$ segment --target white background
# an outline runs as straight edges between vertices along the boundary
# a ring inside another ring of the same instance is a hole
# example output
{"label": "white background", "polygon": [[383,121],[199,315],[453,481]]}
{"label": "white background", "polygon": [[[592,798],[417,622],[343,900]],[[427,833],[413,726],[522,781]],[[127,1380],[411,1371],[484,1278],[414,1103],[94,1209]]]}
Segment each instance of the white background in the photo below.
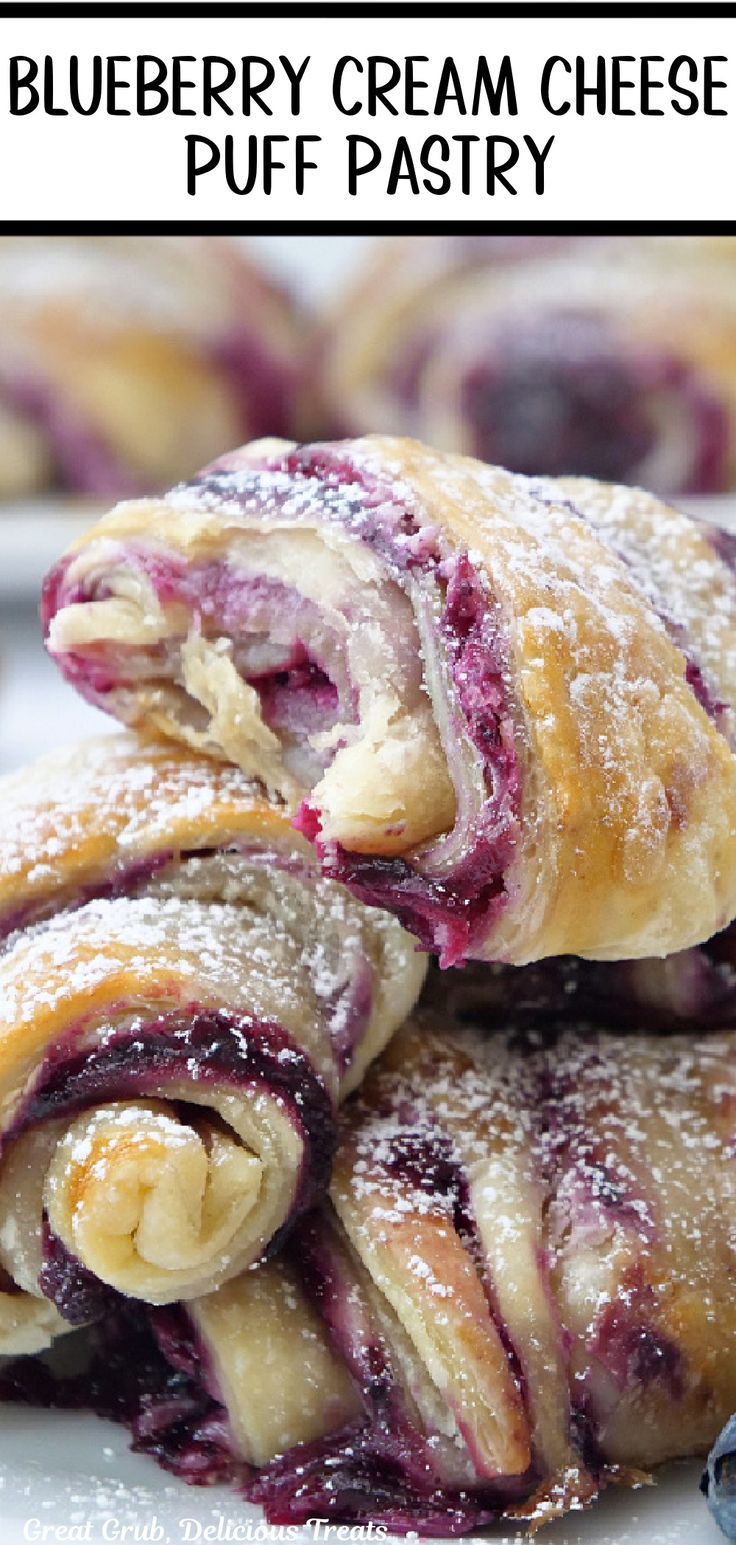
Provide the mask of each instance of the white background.
{"label": "white background", "polygon": [[[168,17],[133,19],[4,19],[0,47],[0,207],[4,220],[81,219],[367,220],[371,219],[724,220],[733,216],[734,78],[736,71],[736,19],[650,17],[645,19],[571,18],[429,18],[365,19],[343,13],[338,17],[224,19]],[[276,58],[285,50],[293,62],[311,56],[303,87],[304,107],[299,119],[289,118],[286,79],[271,95],[275,116],[188,118],[164,114],[157,118],[47,117],[39,110],[25,118],[9,117],[8,60],[12,54],[53,55],[62,106],[67,99],[68,57],[77,52],[81,62],[95,54],[220,54],[238,61],[244,53]],[[729,117],[679,116],[668,106],[669,91],[655,93],[666,117],[601,117],[589,108],[584,116],[551,117],[541,106],[538,87],[544,59],[556,53],[593,59],[599,54],[729,56],[716,73],[730,83],[716,98]],[[344,52],[364,57],[374,52],[400,59],[413,53],[430,56],[422,76],[436,81],[442,60],[450,53],[469,81],[479,53],[494,61],[511,54],[519,102],[518,118],[462,117],[451,107],[441,117],[341,116],[332,105],[331,84],[335,61]],[[535,195],[532,163],[525,149],[514,173],[519,193],[487,197],[480,177],[472,194],[414,195],[404,186],[392,199],[385,196],[389,146],[404,131],[415,148],[431,133],[504,133],[517,140],[529,132],[542,146],[553,132],[556,137],[547,161],[547,192]],[[257,191],[241,197],[229,192],[220,169],[201,179],[196,197],[186,196],[185,134],[201,133],[218,140],[233,132],[243,155],[248,136],[272,132],[321,134],[319,173],[309,173],[308,191],[299,199],[292,190],[291,174],[281,173],[270,198]],[[369,135],[386,149],[381,168],[362,180],[357,198],[347,196],[345,137],[351,131]]]}

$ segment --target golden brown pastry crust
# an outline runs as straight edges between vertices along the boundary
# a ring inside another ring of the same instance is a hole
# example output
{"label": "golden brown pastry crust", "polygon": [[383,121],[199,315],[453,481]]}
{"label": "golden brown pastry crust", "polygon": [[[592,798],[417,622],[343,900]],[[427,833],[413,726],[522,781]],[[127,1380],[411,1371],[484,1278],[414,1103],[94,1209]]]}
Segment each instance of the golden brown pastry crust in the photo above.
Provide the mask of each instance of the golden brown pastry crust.
{"label": "golden brown pastry crust", "polygon": [[[462,678],[451,680],[453,643],[440,619],[445,573],[457,587],[460,563],[469,564],[486,612],[485,634],[506,702],[498,711],[498,735],[513,740],[517,809],[507,820],[500,903],[484,931],[480,923],[466,953],[520,963],[563,952],[604,959],[667,954],[710,937],[736,914],[736,765],[729,740],[736,653],[736,580],[715,542],[690,521],[635,491],[523,478],[397,438],[369,437],[312,453],[269,441],[245,448],[164,501],[121,505],[78,543],[60,570],[50,611],[49,645],[61,662],[103,659],[122,679],[99,700],[130,724],[191,743],[258,773],[290,802],[306,793],[319,817],[321,838],[350,854],[401,857],[432,884],[454,892],[454,866],[481,807],[493,816],[493,770],[474,743],[475,711],[459,707]],[[206,564],[231,576],[287,573],[290,593],[296,591],[290,543],[315,532],[330,574],[337,552],[345,574],[363,574],[367,607],[394,607],[394,629],[380,621],[376,634],[394,650],[376,670],[353,658],[360,701],[357,723],[340,723],[323,774],[309,791],[285,765],[278,735],[264,722],[256,686],[243,679],[235,659],[246,637],[214,615],[203,626],[191,594],[160,593],[143,565],[126,557],[127,543],[169,563],[189,580]],[[408,513],[417,543],[433,544],[443,560],[437,570],[410,564],[403,571],[362,534],[350,511],[364,489]],[[463,958],[438,928],[428,935],[447,960]],[[411,673],[422,661],[433,714]],[[105,576],[106,595],[95,598],[98,575]],[[285,487],[293,489],[293,505],[282,508]],[[651,551],[653,583],[643,574]]]}
{"label": "golden brown pastry crust", "polygon": [[210,1375],[227,1412],[234,1453],[246,1462],[259,1468],[298,1444],[309,1443],[347,1426],[363,1415],[361,1400],[340,1357],[331,1348],[325,1327],[304,1292],[297,1272],[279,1258],[243,1275],[191,1304],[188,1310],[199,1341],[206,1354]]}
{"label": "golden brown pastry crust", "polygon": [[[434,1442],[438,1483],[452,1490],[458,1448],[471,1459],[465,1488],[499,1487],[513,1498],[514,1477],[524,1482],[510,1512],[541,1521],[589,1499],[606,1480],[641,1480],[652,1465],[708,1450],[736,1401],[736,1326],[732,1310],[734,1186],[732,1159],[734,1095],[733,1035],[649,1037],[578,1030],[510,1037],[443,1028],[430,1021],[405,1027],[369,1075],[356,1102],[348,1107],[330,1195],[340,1232],[326,1218],[312,1255],[337,1343],[355,1371],[373,1342],[384,1345],[393,1397],[384,1388],[374,1421],[409,1421]],[[343,1313],[352,1296],[365,1305],[363,1319]],[[343,1265],[337,1306],[334,1299],[335,1250]]]}
{"label": "golden brown pastry crust", "polygon": [[[0,921],[6,944],[0,955],[0,1264],[24,1297],[50,1297],[67,1318],[86,1318],[83,1276],[156,1304],[197,1297],[251,1264],[326,1185],[335,1133],[335,1110],[412,1006],[424,976],[423,963],[395,920],[364,908],[339,887],[319,877],[309,845],[291,829],[286,814],[237,770],[116,735],[54,755],[0,782]],[[25,1349],[32,1312],[9,1301],[1,1322]],[[57,1328],[50,1304],[37,1318],[39,1333]]]}
{"label": "golden brown pastry crust", "polygon": [[130,735],[101,736],[49,754],[0,781],[0,928],[4,932],[9,919],[41,916],[104,886],[124,885],[126,871],[155,866],[170,855],[246,842],[266,848],[284,846],[309,862],[310,848],[291,827],[285,810],[236,769],[193,756],[171,744],[142,744]]}

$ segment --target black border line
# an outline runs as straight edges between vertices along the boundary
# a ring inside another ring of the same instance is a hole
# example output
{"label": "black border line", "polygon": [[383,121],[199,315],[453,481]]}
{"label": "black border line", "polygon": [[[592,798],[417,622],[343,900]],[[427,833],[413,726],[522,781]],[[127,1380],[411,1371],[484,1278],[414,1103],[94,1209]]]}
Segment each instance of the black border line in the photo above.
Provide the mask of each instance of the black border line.
{"label": "black border line", "polygon": [[[27,3],[0,4],[0,19],[230,19],[315,17],[321,19],[456,19],[500,20],[507,19],[736,19],[736,0],[664,0],[661,5],[645,0],[606,0],[601,5],[560,3],[539,4],[532,0],[503,0],[498,4],[474,0],[416,0],[356,0],[347,7],[313,0],[276,0],[272,3],[237,3],[233,0],[214,0],[210,5],[199,0],[174,0],[170,5],[151,0],[105,0],[83,6],[73,0],[31,0]],[[579,235],[736,235],[736,220],[579,221],[529,220],[367,220],[357,216],[338,220],[164,220],[160,221],[38,220],[0,221],[0,236],[27,235],[286,235],[299,236],[372,235],[523,235],[546,234]]]}
{"label": "black border line", "polygon": [[475,0],[460,0],[455,4],[434,0],[412,4],[404,0],[356,0],[343,10],[338,0],[334,5],[286,0],[263,4],[234,3],[230,0],[216,0],[211,4],[180,0],[167,5],[151,0],[102,0],[99,4],[81,5],[71,0],[61,0],[57,3],[35,3],[31,0],[28,4],[0,5],[0,20],[13,17],[30,19],[199,18],[239,19],[274,17],[363,18],[420,18],[537,19],[543,18],[636,19],[733,19],[736,15],[736,5],[730,0],[708,0],[700,6],[696,0],[664,0],[660,6],[650,0],[610,0],[599,5],[561,3],[540,4],[530,0],[520,0],[516,3],[479,3]]}
{"label": "black border line", "polygon": [[421,220],[373,221],[357,218],[337,221],[246,220],[95,221],[0,221],[0,235],[34,235],[55,234],[68,236],[89,235],[112,236],[123,233],[136,236],[164,234],[179,235],[295,235],[313,237],[344,235],[433,235],[437,234],[492,235],[516,235],[555,234],[575,236],[612,234],[626,236],[667,234],[677,236],[725,235],[736,236],[736,220],[682,221],[664,219],[648,222],[617,220],[605,221]]}

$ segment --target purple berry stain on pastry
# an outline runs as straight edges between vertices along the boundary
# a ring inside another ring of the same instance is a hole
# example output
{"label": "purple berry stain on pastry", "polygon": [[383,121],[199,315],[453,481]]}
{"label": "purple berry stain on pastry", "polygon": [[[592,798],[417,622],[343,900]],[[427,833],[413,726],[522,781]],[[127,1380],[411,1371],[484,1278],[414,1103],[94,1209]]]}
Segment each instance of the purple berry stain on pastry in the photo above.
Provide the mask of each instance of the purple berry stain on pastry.
{"label": "purple berry stain on pastry", "polygon": [[655,1325],[646,1322],[646,1304],[638,1305],[635,1293],[633,1304],[611,1304],[598,1326],[595,1341],[590,1350],[591,1358],[600,1360],[621,1391],[635,1391],[656,1380],[663,1380],[673,1401],[681,1399],[683,1388],[683,1363],[682,1354],[672,1340]]}
{"label": "purple berry stain on pastry", "polygon": [[269,1522],[302,1523],[316,1514],[353,1523],[375,1519],[401,1534],[414,1529],[423,1534],[460,1534],[495,1517],[502,1505],[500,1490],[495,1502],[464,1487],[446,1485],[439,1479],[432,1444],[415,1426],[392,1367],[392,1354],[331,1228],[316,1213],[303,1222],[289,1247],[303,1285],[319,1309],[334,1345],[346,1363],[366,1405],[366,1420],[317,1442],[298,1447],[266,1467],[245,1488],[246,1498],[263,1506]]}
{"label": "purple berry stain on pastry", "polygon": [[[430,862],[422,869],[402,857],[368,856],[322,840],[319,815],[307,794],[294,824],[317,845],[325,874],[344,883],[367,904],[390,907],[426,948],[438,951],[443,965],[457,964],[480,943],[507,901],[504,879],[519,832],[520,776],[504,677],[503,643],[490,599],[468,554],[445,554],[434,528],[424,527],[399,500],[388,479],[352,462],[343,448],[326,445],[301,448],[235,475],[228,470],[227,459],[189,485],[195,495],[244,509],[277,513],[286,504],[292,519],[314,507],[313,482],[319,481],[320,519],[346,528],[379,557],[393,581],[403,586],[408,575],[426,576],[442,597],[440,631],[455,689],[455,721],[450,727],[450,739],[467,734],[481,763],[487,798],[466,825],[456,861],[433,873]],[[232,638],[232,659],[242,676],[259,694],[264,720],[285,742],[305,747],[308,735],[330,729],[337,719],[355,723],[358,708],[354,696],[342,700],[325,664],[302,641],[270,665],[255,669],[244,649],[253,630],[267,632],[274,614],[304,616],[305,628],[314,620],[314,605],[273,580],[240,575],[223,561],[188,568],[128,543],[119,550],[127,568],[144,572],[162,604],[182,600],[207,636]],[[64,674],[88,700],[105,710],[108,693],[135,681],[140,665],[140,651],[99,645],[81,657],[71,651],[56,657]],[[45,631],[58,611],[79,601],[104,598],[95,587],[66,589],[67,559],[47,578],[41,610]],[[309,751],[313,783],[330,760]],[[155,666],[158,646],[152,647],[148,659]],[[132,666],[126,677],[126,655]]]}
{"label": "purple berry stain on pastry", "polygon": [[[170,850],[117,865],[106,874],[77,888],[73,895],[65,898],[65,910],[76,910],[90,901],[101,899],[115,900],[121,897],[133,895],[170,864],[174,856]],[[0,914],[0,949],[13,933],[54,915],[58,910],[58,897],[51,896],[42,901],[30,902],[22,907]]]}
{"label": "purple berry stain on pastry", "polygon": [[43,1225],[43,1258],[38,1284],[42,1292],[56,1307],[60,1315],[72,1325],[84,1325],[99,1320],[113,1309],[119,1298],[116,1292],[103,1283],[76,1258],[52,1230],[44,1216]]}
{"label": "purple berry stain on pastry", "polygon": [[[269,1519],[302,1522],[318,1507],[334,1519],[355,1521],[374,1516],[400,1534],[416,1528],[425,1535],[463,1533],[492,1519],[529,1490],[529,1476],[501,1476],[496,1483],[475,1478],[471,1458],[465,1459],[467,1486],[461,1483],[462,1464],[457,1453],[448,1473],[432,1434],[419,1430],[412,1395],[398,1371],[391,1342],[358,1281],[354,1277],[338,1234],[317,1213],[302,1221],[289,1247],[302,1283],[319,1310],[335,1348],[346,1363],[366,1405],[366,1423],[289,1455],[269,1467],[247,1488],[246,1495],[264,1506]],[[475,1223],[471,1211],[467,1176],[448,1136],[426,1108],[403,1109],[393,1136],[369,1141],[372,1158],[367,1184],[384,1195],[385,1180],[398,1189],[408,1208],[431,1209],[458,1234],[483,1275]],[[491,1283],[487,1281],[489,1313],[498,1324]],[[507,1334],[503,1340],[508,1357],[519,1371],[514,1349]]]}
{"label": "purple berry stain on pastry", "polygon": [[271,1524],[303,1524],[316,1516],[352,1525],[378,1521],[390,1531],[401,1535],[413,1533],[428,1537],[456,1537],[496,1520],[505,1503],[501,1491],[494,1502],[467,1489],[454,1489],[433,1483],[430,1456],[408,1437],[404,1440],[381,1428],[357,1428],[334,1439],[296,1449],[267,1467],[243,1489],[246,1499],[262,1506]]}
{"label": "purple berry stain on pastry", "polygon": [[483,587],[469,557],[462,553],[452,564],[440,626],[447,648],[461,716],[456,729],[468,732],[482,759],[488,797],[469,836],[468,850],[439,880],[421,873],[403,857],[367,856],[321,840],[319,816],[307,798],[294,824],[316,844],[326,873],[347,886],[367,904],[390,908],[427,950],[438,950],[443,967],[460,964],[480,942],[501,911],[506,899],[504,879],[517,839],[520,802],[520,773],[512,724],[503,677],[501,642]]}
{"label": "purple berry stain on pastry", "polygon": [[153,1310],[119,1298],[88,1334],[86,1366],[78,1373],[61,1375],[38,1358],[25,1357],[6,1364],[0,1375],[0,1401],[69,1410],[91,1410],[102,1418],[123,1424],[130,1432],[132,1451],[146,1454],[188,1484],[203,1485],[246,1480],[247,1467],[235,1456],[227,1413],[215,1390],[205,1354],[183,1305]]}
{"label": "purple berry stain on pastry", "polygon": [[[162,1016],[134,1032],[114,1034],[104,1045],[77,1052],[73,1037],[48,1055],[2,1142],[5,1147],[38,1123],[112,1101],[164,1095],[168,1083],[185,1076],[193,1086],[211,1084],[251,1090],[266,1089],[270,1098],[277,1098],[304,1141],[305,1155],[290,1214],[268,1243],[267,1255],[276,1254],[295,1220],[323,1194],[328,1181],[336,1137],[336,1113],[327,1089],[305,1055],[278,1026],[218,1012],[202,1012],[192,1005],[189,1016]],[[85,1321],[93,1304],[95,1278],[70,1257],[56,1238],[47,1230],[46,1257],[39,1284],[65,1318],[76,1324]]]}

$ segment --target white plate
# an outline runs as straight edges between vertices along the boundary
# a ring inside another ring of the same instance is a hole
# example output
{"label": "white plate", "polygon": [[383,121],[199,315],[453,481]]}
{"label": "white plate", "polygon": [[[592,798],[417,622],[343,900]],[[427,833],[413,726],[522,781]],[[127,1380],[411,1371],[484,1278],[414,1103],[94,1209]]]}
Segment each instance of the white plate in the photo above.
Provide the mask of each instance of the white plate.
{"label": "white plate", "polygon": [[[264,1528],[260,1511],[243,1503],[232,1488],[192,1489],[164,1475],[151,1460],[129,1453],[122,1429],[89,1415],[28,1410],[22,1407],[0,1407],[0,1540],[3,1545],[25,1545],[25,1541],[45,1539],[47,1545],[66,1545],[77,1538],[93,1545],[122,1540],[127,1545],[186,1545],[186,1541],[219,1545],[245,1540],[266,1544],[289,1536]],[[692,1545],[724,1545],[723,1537],[712,1521],[697,1487],[701,1465],[690,1463],[667,1467],[656,1486],[632,1492],[609,1490],[591,1510],[555,1524],[537,1536],[538,1545]],[[500,1529],[483,1532],[487,1545],[518,1545],[525,1535]],[[313,1541],[313,1531],[299,1531],[298,1541]],[[334,1533],[326,1545],[339,1545]]]}

